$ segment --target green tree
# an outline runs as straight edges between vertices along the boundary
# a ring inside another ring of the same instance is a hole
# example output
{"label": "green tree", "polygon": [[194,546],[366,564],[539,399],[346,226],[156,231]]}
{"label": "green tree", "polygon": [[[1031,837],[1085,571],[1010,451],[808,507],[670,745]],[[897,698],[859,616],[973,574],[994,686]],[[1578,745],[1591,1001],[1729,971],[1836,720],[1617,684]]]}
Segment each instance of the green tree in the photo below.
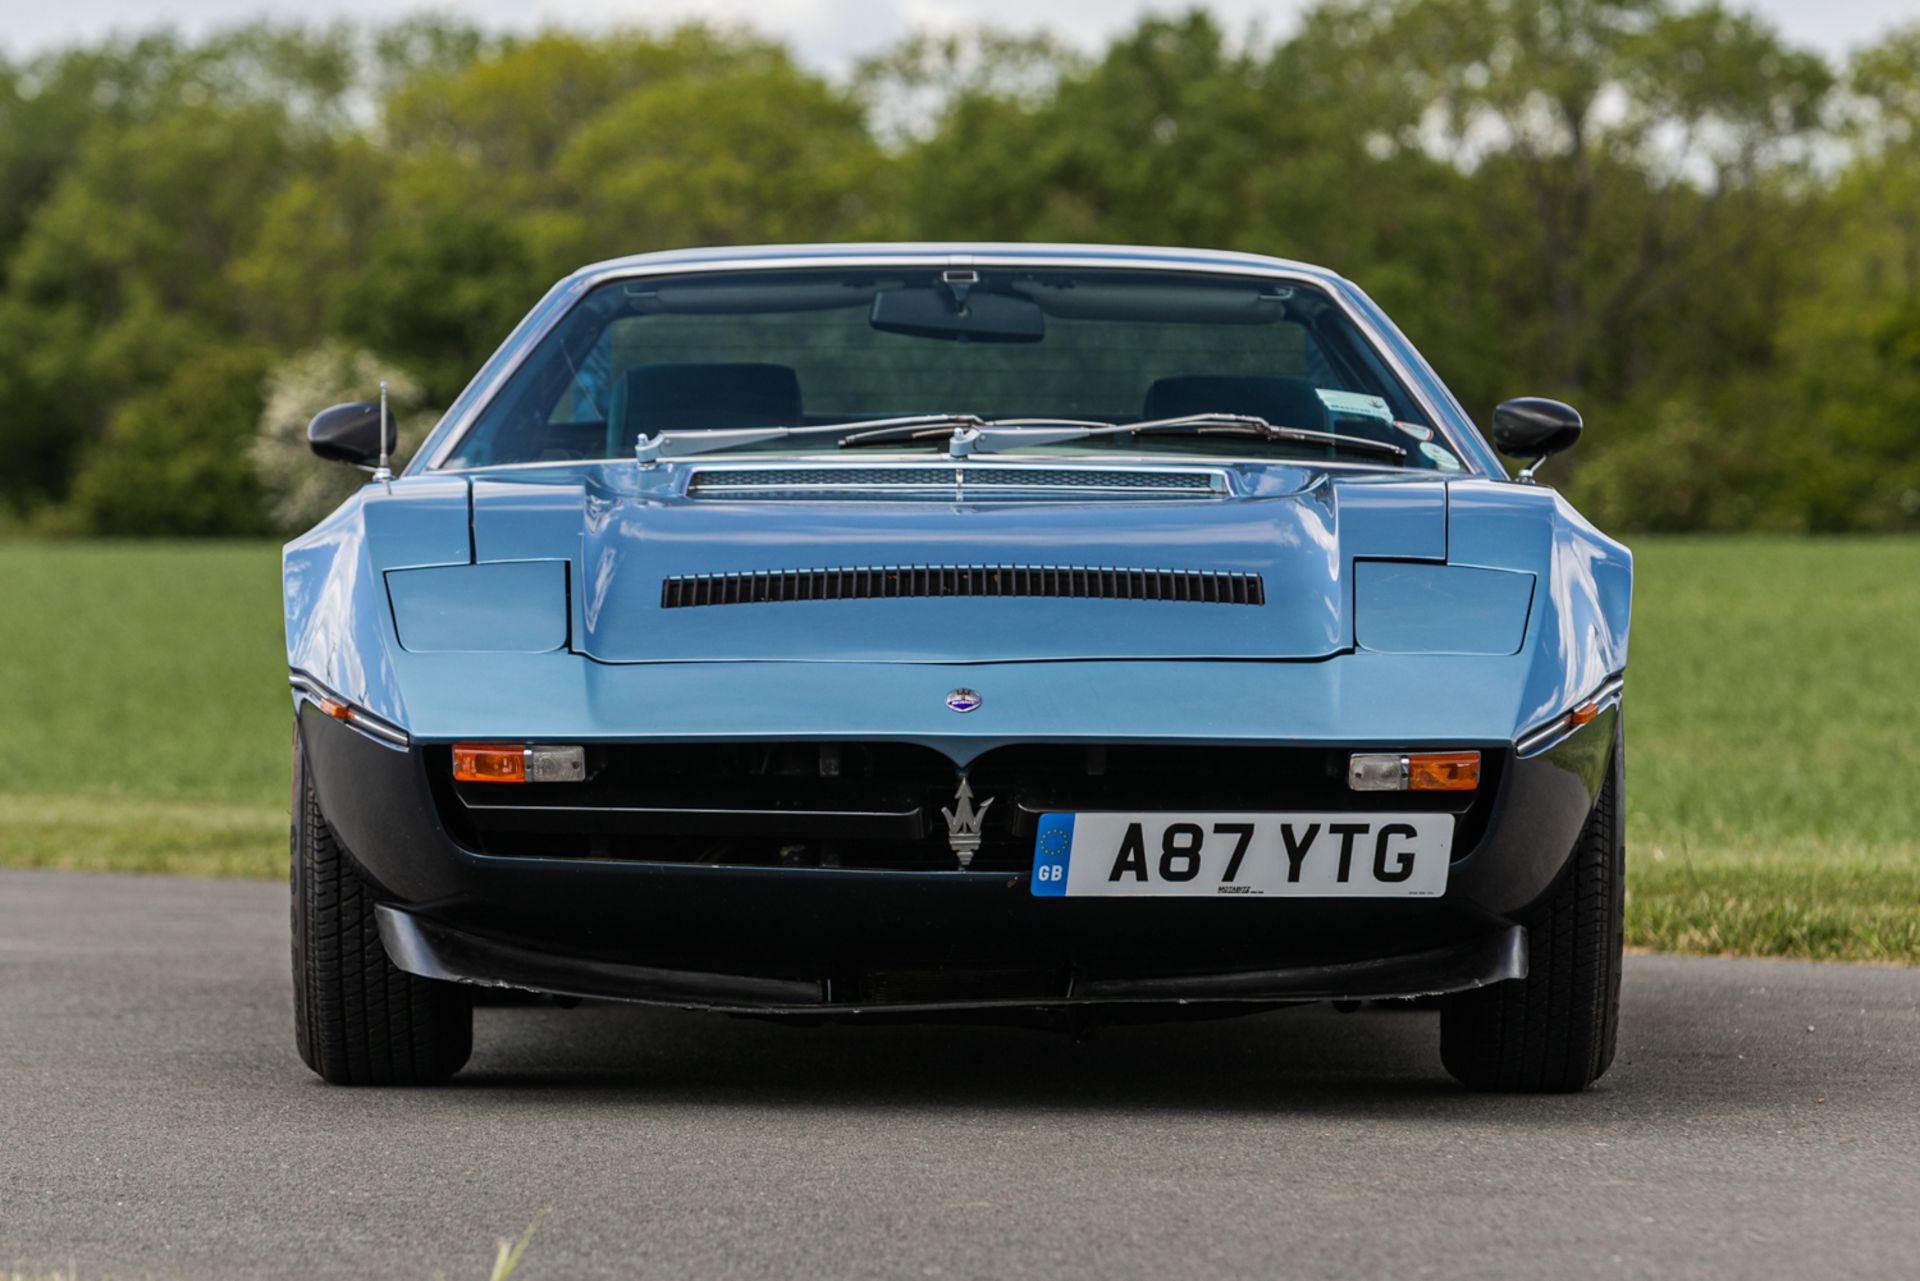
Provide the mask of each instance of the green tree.
{"label": "green tree", "polygon": [[242,347],[221,347],[180,365],[159,387],[130,398],[114,411],[106,437],[90,449],[75,479],[70,510],[74,521],[85,532],[116,536],[257,534],[266,531],[267,521],[248,449],[262,409],[262,380],[269,364],[264,352]]}
{"label": "green tree", "polygon": [[1850,68],[1856,159],[1819,203],[1823,234],[1802,262],[1804,280],[1782,328],[1779,381],[1788,407],[1774,431],[1774,449],[1793,480],[1779,500],[1790,524],[1815,530],[1920,528],[1920,26],[1913,25],[1858,55]]}
{"label": "green tree", "polygon": [[[394,210],[422,217],[429,211],[475,207],[521,224],[526,242],[541,251],[545,223],[564,203],[554,168],[581,128],[630,95],[667,82],[691,84],[731,71],[762,69],[786,63],[783,51],[768,42],[693,25],[662,34],[625,32],[596,37],[553,31],[522,41],[503,41],[468,61],[444,60],[396,83],[382,103],[381,127],[394,166],[387,193]],[[563,256],[574,250],[569,223],[537,265],[551,277],[579,264]]]}
{"label": "green tree", "polygon": [[427,70],[396,88],[384,103],[383,124],[388,146],[375,221],[357,238],[324,201],[282,206],[292,228],[322,219],[332,244],[361,244],[365,262],[330,298],[329,329],[419,370],[429,396],[441,404],[455,395],[480,360],[554,279],[591,259],[689,244],[852,238],[873,224],[882,159],[856,101],[794,65],[777,45],[696,25],[661,34],[622,33],[596,38],[554,32]]}
{"label": "green tree", "polygon": [[1766,344],[1795,180],[1802,180],[1833,77],[1819,57],[1787,47],[1761,20],[1711,4],[1682,12],[1659,0],[1337,0],[1321,8],[1301,41],[1323,63],[1356,69],[1355,101],[1370,118],[1376,151],[1437,157],[1469,176],[1482,245],[1499,246],[1476,289],[1498,300],[1507,361],[1549,390],[1625,404],[1648,385],[1672,385]]}
{"label": "green tree", "polygon": [[467,208],[436,208],[388,216],[373,233],[363,268],[343,282],[331,321],[334,333],[418,368],[429,399],[444,405],[452,400],[485,358],[551,283],[550,275],[535,266],[521,226],[501,212],[481,205]]}
{"label": "green tree", "polygon": [[649,249],[699,245],[859,238],[885,199],[878,184],[882,159],[856,102],[783,61],[667,80],[631,92],[583,124],[570,139],[553,168],[577,227],[571,236],[583,260]]}
{"label": "green tree", "polygon": [[345,116],[342,101],[352,77],[345,33],[306,33],[251,26],[191,46],[167,35],[47,56],[9,73],[0,102],[0,172],[17,181],[0,188],[0,234],[6,234],[0,330],[25,345],[0,358],[0,448],[25,465],[0,469],[0,498],[17,506],[58,500],[87,446],[101,439],[116,409],[167,381],[182,364],[234,341],[252,341],[246,313],[225,273],[246,252],[261,211],[292,176],[327,152]]}

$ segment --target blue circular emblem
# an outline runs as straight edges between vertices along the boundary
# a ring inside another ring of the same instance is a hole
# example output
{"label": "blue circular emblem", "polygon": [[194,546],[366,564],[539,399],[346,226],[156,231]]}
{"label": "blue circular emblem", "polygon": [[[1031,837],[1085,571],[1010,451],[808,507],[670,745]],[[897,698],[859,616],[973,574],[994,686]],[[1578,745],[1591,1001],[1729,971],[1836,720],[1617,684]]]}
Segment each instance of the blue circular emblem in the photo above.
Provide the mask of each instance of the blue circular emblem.
{"label": "blue circular emblem", "polygon": [[945,703],[950,710],[959,713],[968,713],[978,708],[982,701],[980,696],[972,689],[961,688],[950,691],[946,696]]}

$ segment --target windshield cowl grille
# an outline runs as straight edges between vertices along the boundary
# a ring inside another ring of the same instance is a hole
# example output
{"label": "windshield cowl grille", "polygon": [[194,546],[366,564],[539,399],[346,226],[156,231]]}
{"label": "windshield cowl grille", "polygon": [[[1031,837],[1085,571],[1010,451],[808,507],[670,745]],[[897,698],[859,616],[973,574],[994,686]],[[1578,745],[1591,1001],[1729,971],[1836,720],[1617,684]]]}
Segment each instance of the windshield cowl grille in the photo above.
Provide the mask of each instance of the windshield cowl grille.
{"label": "windshield cowl grille", "polygon": [[1264,604],[1264,582],[1259,574],[1186,569],[1005,565],[913,565],[801,569],[670,577],[662,580],[661,607],[668,608],[865,599],[1003,597],[1095,599],[1256,606]]}
{"label": "windshield cowl grille", "polygon": [[927,465],[748,468],[703,468],[693,471],[686,488],[689,497],[762,498],[884,494],[888,493],[978,498],[1013,497],[1070,493],[1080,495],[1205,497],[1230,493],[1227,472],[1209,469],[968,466],[952,463]]}

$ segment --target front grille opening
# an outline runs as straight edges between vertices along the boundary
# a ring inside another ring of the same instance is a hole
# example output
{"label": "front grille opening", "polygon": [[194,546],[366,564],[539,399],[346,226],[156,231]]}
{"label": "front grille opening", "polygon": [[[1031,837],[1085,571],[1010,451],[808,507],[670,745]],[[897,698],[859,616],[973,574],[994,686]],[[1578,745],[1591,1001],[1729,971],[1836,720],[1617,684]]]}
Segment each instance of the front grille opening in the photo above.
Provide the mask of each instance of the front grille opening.
{"label": "front grille opening", "polygon": [[1264,604],[1264,582],[1259,574],[1181,569],[1006,565],[912,565],[781,570],[715,575],[675,576],[662,580],[661,607],[668,608],[858,599],[1000,597],[1099,599],[1258,606]]}
{"label": "front grille opening", "polygon": [[[497,855],[753,867],[951,871],[957,866],[942,808],[954,806],[958,772],[947,756],[921,745],[878,741],[611,745],[589,748],[589,780],[581,784],[454,784],[450,747],[422,748],[431,787],[448,831],[466,848]],[[1351,793],[1346,784],[1347,758],[1354,749],[1062,743],[1013,745],[984,753],[968,771],[976,807],[989,800],[973,870],[1027,871],[1039,815],[1050,811],[1167,810],[1451,811],[1457,815],[1454,857],[1469,853],[1483,838],[1506,760],[1503,749],[1482,747],[1482,787],[1473,793]]]}

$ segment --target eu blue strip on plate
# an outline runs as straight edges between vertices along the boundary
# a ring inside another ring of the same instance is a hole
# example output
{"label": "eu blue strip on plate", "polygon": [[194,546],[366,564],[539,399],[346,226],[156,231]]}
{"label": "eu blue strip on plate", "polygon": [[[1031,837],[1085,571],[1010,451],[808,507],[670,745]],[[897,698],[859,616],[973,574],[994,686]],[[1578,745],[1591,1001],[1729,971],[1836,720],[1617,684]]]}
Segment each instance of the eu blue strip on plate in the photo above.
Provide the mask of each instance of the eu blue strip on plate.
{"label": "eu blue strip on plate", "polygon": [[1040,816],[1036,835],[1032,875],[1030,879],[1031,895],[1038,897],[1058,897],[1065,896],[1074,825],[1074,814],[1048,813]]}

